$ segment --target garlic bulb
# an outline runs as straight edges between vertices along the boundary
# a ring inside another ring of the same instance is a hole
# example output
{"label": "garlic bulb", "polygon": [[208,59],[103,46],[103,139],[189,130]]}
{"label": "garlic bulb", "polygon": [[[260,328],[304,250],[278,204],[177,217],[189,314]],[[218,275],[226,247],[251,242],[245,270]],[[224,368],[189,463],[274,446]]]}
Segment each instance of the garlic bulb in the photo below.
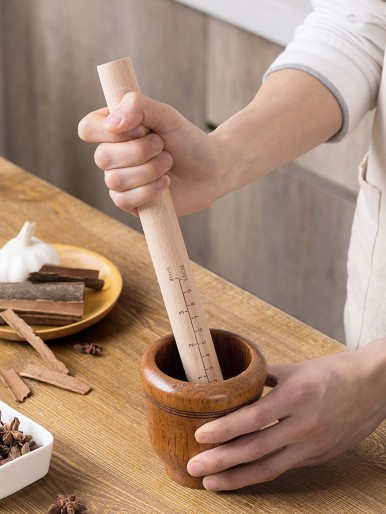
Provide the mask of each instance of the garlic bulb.
{"label": "garlic bulb", "polygon": [[27,280],[28,273],[37,271],[45,264],[59,264],[59,257],[55,249],[48,244],[33,236],[36,227],[35,223],[25,222],[19,234],[14,238],[8,241],[0,250],[0,282],[21,282]]}

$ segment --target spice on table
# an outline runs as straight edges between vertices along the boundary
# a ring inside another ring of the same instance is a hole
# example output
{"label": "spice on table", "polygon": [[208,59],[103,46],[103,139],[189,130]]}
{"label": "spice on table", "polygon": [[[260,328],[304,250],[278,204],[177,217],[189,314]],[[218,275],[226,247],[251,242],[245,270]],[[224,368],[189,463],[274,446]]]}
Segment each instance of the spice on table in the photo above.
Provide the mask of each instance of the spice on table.
{"label": "spice on table", "polygon": [[56,500],[49,508],[46,514],[76,514],[81,513],[87,511],[87,507],[82,504],[77,500],[75,495],[70,495],[66,496],[59,493]]}
{"label": "spice on table", "polygon": [[101,355],[102,349],[100,346],[94,343],[84,343],[82,344],[76,344],[74,345],[74,349],[78,351],[80,353],[84,354]]}
{"label": "spice on table", "polygon": [[61,373],[69,373],[69,371],[63,363],[56,358],[54,354],[41,338],[35,334],[32,328],[11,309],[7,309],[6,311],[0,312],[0,316],[4,319],[9,326],[14,329],[20,338],[27,341],[35,349],[50,368]]}
{"label": "spice on table", "polygon": [[1,466],[39,447],[33,440],[33,435],[25,434],[19,429],[20,422],[18,418],[14,417],[12,421],[8,424],[1,421],[1,411],[0,414],[0,466]]}
{"label": "spice on table", "polygon": [[60,388],[84,395],[88,393],[91,389],[89,385],[69,375],[44,368],[32,364],[28,364],[25,369],[20,372],[20,375],[24,377],[33,379],[56,386]]}
{"label": "spice on table", "polygon": [[14,400],[19,402],[23,402],[26,397],[31,393],[30,389],[13,368],[7,370],[0,369],[0,379],[9,390]]}
{"label": "spice on table", "polygon": [[99,278],[99,270],[80,268],[76,268],[52,265],[50,264],[46,264],[39,269],[38,271],[30,273],[28,277],[28,281],[35,282],[84,282],[85,286],[97,290],[101,290],[104,285],[104,280]]}

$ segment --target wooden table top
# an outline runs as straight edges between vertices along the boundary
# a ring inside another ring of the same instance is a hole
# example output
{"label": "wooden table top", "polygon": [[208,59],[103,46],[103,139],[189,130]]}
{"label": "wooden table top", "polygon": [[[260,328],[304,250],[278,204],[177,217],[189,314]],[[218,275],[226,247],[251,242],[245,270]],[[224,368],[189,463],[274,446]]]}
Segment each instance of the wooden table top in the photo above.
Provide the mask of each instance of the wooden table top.
{"label": "wooden table top", "polygon": [[[166,475],[148,440],[145,403],[139,376],[139,361],[148,345],[171,331],[143,236],[131,229],[17,167],[4,159],[0,159],[0,246],[15,235],[26,220],[37,222],[37,236],[46,241],[83,247],[100,253],[115,263],[123,275],[123,291],[115,307],[102,321],[80,333],[50,342],[50,347],[76,377],[90,384],[93,391],[84,396],[26,379],[34,393],[21,404],[13,403],[4,387],[0,384],[0,399],[41,424],[54,435],[55,441],[50,470],[46,477],[0,502],[0,511],[9,514],[27,514],[44,513],[58,494],[76,494],[94,514],[111,513],[143,514],[218,513],[242,514],[255,512],[266,513],[386,513],[386,424],[353,449],[328,463],[314,467],[289,471],[274,481],[229,493],[215,493],[184,488],[173,483]],[[258,343],[270,363],[302,361],[342,350],[341,345],[201,267],[193,267],[210,326],[241,333]],[[0,364],[2,368],[14,367],[18,372],[28,363],[39,363],[40,359],[29,345],[0,339]],[[77,354],[72,345],[86,342],[103,346],[103,357]]]}

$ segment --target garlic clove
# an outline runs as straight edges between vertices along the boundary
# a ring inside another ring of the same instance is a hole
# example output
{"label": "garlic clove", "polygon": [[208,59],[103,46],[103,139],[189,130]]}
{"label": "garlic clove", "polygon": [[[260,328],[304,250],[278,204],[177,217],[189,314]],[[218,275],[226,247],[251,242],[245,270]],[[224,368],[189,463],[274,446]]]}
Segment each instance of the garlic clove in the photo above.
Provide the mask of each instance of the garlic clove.
{"label": "garlic clove", "polygon": [[27,280],[29,273],[39,270],[44,264],[59,264],[60,259],[55,249],[50,245],[33,236],[36,228],[35,223],[24,222],[25,223],[17,236],[6,243],[0,250],[0,281],[11,282],[21,282]]}
{"label": "garlic clove", "polygon": [[36,228],[36,224],[35,222],[29,223],[31,222],[26,221],[23,226],[19,233],[16,237],[15,239],[25,246],[30,246],[32,243],[32,236],[34,235]]}

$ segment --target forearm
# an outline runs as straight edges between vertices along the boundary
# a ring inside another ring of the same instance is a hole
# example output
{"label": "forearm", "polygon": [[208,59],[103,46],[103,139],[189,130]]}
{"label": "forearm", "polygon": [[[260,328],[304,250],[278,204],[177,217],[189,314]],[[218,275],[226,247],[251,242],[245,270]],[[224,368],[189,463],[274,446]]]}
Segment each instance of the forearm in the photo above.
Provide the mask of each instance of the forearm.
{"label": "forearm", "polygon": [[266,80],[251,103],[220,126],[210,136],[216,145],[221,165],[221,173],[224,177],[224,190],[221,194],[237,189],[251,182],[299,156],[329,139],[339,130],[342,124],[342,114],[338,102],[332,94],[321,82],[310,75],[301,71],[287,69],[273,73]]}

